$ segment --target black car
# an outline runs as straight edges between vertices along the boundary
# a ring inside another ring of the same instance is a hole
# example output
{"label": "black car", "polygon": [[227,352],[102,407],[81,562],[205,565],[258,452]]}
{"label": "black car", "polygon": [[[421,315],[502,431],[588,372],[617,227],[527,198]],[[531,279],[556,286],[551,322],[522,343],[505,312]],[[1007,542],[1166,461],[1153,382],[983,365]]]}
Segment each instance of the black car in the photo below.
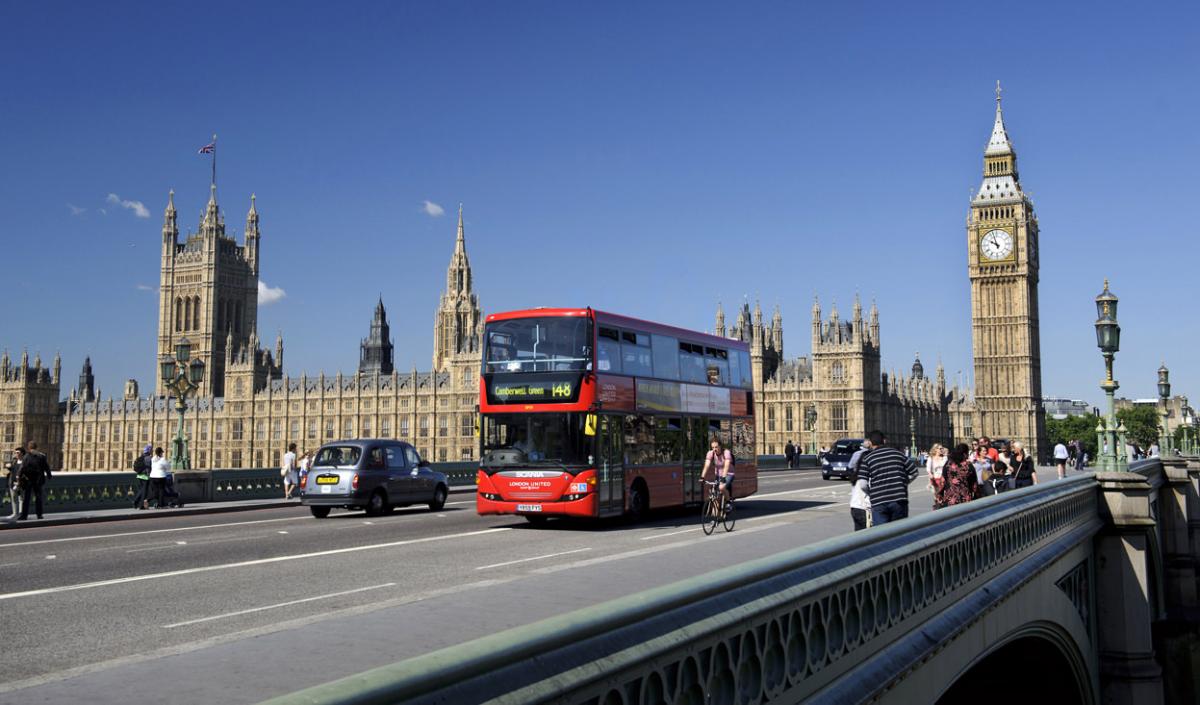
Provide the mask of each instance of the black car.
{"label": "black car", "polygon": [[838,439],[832,449],[824,455],[821,461],[821,470],[823,479],[828,480],[834,477],[841,479],[848,479],[850,471],[848,466],[851,458],[861,447],[864,439]]}

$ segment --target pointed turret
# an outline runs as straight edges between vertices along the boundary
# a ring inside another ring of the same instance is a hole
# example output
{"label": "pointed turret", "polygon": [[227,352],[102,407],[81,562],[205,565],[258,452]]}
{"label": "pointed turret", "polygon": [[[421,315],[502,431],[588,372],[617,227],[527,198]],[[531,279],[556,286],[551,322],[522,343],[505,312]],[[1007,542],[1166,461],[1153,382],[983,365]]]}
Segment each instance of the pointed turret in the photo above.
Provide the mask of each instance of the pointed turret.
{"label": "pointed turret", "polygon": [[944,395],[946,387],[946,380],[944,366],[940,357],[940,355],[936,369],[936,385],[939,396]]}
{"label": "pointed turret", "polygon": [[879,312],[875,301],[873,298],[869,316],[868,326],[870,341],[874,346],[879,347],[880,343],[880,333]]}
{"label": "pointed turret", "polygon": [[57,350],[53,360],[52,379],[53,384],[57,385],[60,381],[61,365],[61,355]]}
{"label": "pointed turret", "polygon": [[252,193],[250,206],[247,216],[244,238],[247,259],[253,272],[257,274],[259,270],[259,247],[261,239],[259,220],[259,215],[256,209],[256,196]]}
{"label": "pointed turret", "polygon": [[275,364],[278,369],[282,369],[284,349],[283,340],[281,330],[277,334],[275,350]]}
{"label": "pointed turret", "polygon": [[915,359],[911,371],[913,379],[918,380],[924,379],[924,368],[919,357],[919,351],[915,355]]}
{"label": "pointed turret", "polygon": [[459,208],[455,246],[447,273],[447,285],[441,299],[435,322],[435,340],[433,360],[434,371],[444,371],[451,357],[460,354],[477,352],[482,336],[482,325],[483,315],[478,303],[478,299],[473,290],[472,273],[465,245],[465,233],[462,203]]}
{"label": "pointed turret", "polygon": [[215,233],[220,222],[220,218],[219,209],[216,198],[216,189],[215,183],[210,186],[210,197],[207,203],[201,224],[202,231],[206,234]]}
{"label": "pointed turret", "polygon": [[771,330],[771,344],[776,353],[782,355],[783,349],[783,330],[781,310],[777,303],[772,319]]}
{"label": "pointed turret", "polygon": [[725,316],[721,302],[718,302],[714,334],[720,337],[725,337],[726,333]]}
{"label": "pointed turret", "polygon": [[390,336],[390,329],[381,295],[376,306],[368,337],[361,340],[360,345],[360,360],[358,372],[365,375],[389,375],[393,373],[393,346]]}
{"label": "pointed turret", "polygon": [[1017,169],[1016,154],[1005,127],[1001,105],[1001,93],[999,83],[997,81],[996,96],[996,109],[993,129],[984,153],[983,182],[973,202],[977,204],[982,202],[995,203],[1022,197]]}

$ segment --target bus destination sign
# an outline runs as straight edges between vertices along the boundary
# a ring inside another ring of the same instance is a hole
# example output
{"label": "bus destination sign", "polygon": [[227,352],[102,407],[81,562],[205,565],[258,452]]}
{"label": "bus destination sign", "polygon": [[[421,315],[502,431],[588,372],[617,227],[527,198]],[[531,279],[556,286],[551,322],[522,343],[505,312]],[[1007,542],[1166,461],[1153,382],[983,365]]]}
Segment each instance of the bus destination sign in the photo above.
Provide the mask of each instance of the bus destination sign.
{"label": "bus destination sign", "polygon": [[493,374],[487,381],[487,395],[489,404],[540,403],[572,403],[578,400],[581,375],[575,371],[570,373],[537,373]]}

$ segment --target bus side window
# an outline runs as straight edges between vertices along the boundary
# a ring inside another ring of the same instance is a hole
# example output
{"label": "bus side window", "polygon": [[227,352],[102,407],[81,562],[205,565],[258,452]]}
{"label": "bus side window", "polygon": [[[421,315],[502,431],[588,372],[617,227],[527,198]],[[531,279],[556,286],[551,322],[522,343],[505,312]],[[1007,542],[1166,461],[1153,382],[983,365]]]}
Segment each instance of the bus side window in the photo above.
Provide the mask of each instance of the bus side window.
{"label": "bus side window", "polygon": [[670,380],[676,380],[680,379],[679,372],[678,340],[672,336],[652,335],[653,372],[655,377]]}
{"label": "bus side window", "polygon": [[597,371],[620,373],[622,369],[621,362],[621,354],[618,331],[614,329],[602,327],[598,330],[597,359]]}

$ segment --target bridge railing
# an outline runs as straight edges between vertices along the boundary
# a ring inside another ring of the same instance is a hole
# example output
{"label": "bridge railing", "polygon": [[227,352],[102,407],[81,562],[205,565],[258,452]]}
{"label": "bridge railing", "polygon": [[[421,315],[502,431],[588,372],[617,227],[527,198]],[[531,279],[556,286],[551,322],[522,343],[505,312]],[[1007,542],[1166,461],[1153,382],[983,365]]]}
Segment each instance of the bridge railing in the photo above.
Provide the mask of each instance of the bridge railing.
{"label": "bridge railing", "polygon": [[[842,678],[853,667],[910,634],[913,625],[928,622],[969,594],[1003,600],[982,587],[1016,564],[1026,565],[1033,554],[1059,556],[1099,531],[1096,482],[1091,476],[1079,476],[1003,494],[767,557],[534,623],[269,701],[312,704],[524,702],[603,703],[759,702],[765,699],[798,702],[819,691],[841,690],[830,701],[861,702],[888,688],[890,675]],[[949,636],[918,631],[916,647],[888,658],[893,673],[905,673]]]}

